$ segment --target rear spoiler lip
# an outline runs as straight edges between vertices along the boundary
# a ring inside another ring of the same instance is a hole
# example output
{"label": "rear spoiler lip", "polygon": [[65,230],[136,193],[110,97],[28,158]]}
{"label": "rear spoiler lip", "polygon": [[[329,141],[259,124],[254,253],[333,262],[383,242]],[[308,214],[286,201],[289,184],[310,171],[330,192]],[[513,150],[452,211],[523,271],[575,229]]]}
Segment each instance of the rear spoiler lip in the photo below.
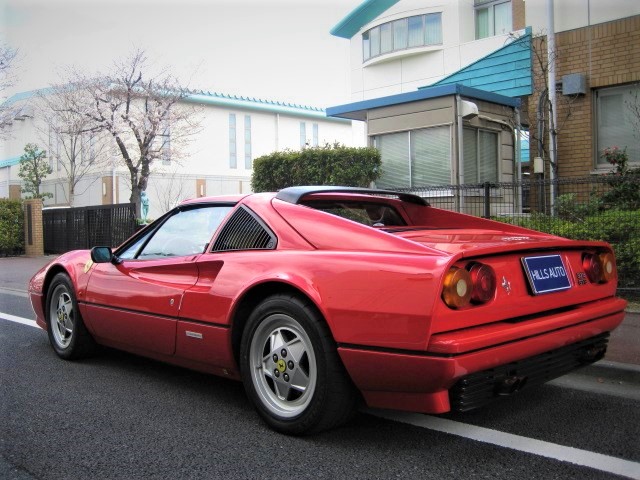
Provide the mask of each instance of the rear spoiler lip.
{"label": "rear spoiler lip", "polygon": [[296,186],[282,189],[276,194],[275,198],[294,204],[299,204],[302,199],[307,196],[318,193],[334,193],[361,194],[377,196],[382,196],[389,195],[396,196],[402,201],[428,207],[429,203],[423,198],[417,195],[404,192],[400,192],[388,190],[353,187],[327,186]]}

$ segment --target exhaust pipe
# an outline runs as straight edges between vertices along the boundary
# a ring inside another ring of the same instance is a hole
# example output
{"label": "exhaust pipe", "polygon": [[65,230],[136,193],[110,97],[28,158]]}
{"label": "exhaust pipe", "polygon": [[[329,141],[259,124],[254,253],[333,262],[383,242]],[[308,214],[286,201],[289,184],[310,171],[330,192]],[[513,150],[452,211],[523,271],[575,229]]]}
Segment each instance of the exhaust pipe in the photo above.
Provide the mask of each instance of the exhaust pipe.
{"label": "exhaust pipe", "polygon": [[523,376],[510,376],[505,378],[496,384],[495,390],[495,394],[499,396],[506,396],[511,395],[522,389],[525,385],[527,381],[527,377]]}
{"label": "exhaust pipe", "polygon": [[602,359],[605,355],[607,347],[605,346],[596,346],[584,351],[579,360],[582,363],[593,363]]}

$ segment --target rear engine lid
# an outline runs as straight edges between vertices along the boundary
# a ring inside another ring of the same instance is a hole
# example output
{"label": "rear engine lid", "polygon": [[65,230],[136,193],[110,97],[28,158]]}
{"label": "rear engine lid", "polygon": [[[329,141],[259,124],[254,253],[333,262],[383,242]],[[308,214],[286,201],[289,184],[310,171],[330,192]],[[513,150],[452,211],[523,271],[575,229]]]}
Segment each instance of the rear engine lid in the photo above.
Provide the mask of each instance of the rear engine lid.
{"label": "rear engine lid", "polygon": [[386,230],[403,238],[440,251],[455,255],[459,254],[463,257],[471,255],[528,249],[544,249],[565,246],[572,241],[542,233],[516,234],[510,232],[482,229],[431,229],[410,227],[404,228],[390,229]]}

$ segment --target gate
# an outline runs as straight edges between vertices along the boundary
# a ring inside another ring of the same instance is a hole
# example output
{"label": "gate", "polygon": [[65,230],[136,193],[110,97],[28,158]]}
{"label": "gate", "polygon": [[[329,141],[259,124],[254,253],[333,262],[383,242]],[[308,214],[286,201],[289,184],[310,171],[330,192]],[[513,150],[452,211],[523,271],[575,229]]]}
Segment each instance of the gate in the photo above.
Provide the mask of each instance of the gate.
{"label": "gate", "polygon": [[124,204],[107,205],[71,208],[49,209],[43,210],[43,225],[44,247],[45,253],[63,253],[71,250],[86,249],[96,246],[108,246],[115,247],[122,243],[134,233],[137,227],[134,203]]}

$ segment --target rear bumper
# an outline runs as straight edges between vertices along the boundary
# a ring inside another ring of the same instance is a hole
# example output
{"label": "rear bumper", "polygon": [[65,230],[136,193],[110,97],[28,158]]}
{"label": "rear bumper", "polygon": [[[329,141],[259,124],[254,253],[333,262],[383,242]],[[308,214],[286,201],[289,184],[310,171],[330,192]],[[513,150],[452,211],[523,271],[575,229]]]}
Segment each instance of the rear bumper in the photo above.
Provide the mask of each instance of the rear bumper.
{"label": "rear bumper", "polygon": [[[443,413],[451,410],[449,390],[460,380],[473,374],[504,366],[592,339],[615,329],[623,321],[625,301],[610,298],[605,302],[599,302],[593,309],[582,309],[582,319],[572,319],[580,323],[562,327],[555,325],[553,329],[535,333],[525,329],[526,334],[519,338],[513,338],[512,331],[508,340],[497,343],[503,337],[486,335],[479,326],[485,342],[480,342],[473,328],[468,330],[469,336],[473,338],[473,350],[460,353],[386,351],[350,346],[339,346],[340,356],[353,381],[362,392],[367,404],[372,407],[430,413]],[[445,334],[439,334],[440,345],[447,344],[454,350],[461,350],[460,332],[452,332],[452,338],[447,339]],[[566,373],[579,365],[560,371],[556,376]],[[591,314],[585,318],[587,311]]]}

